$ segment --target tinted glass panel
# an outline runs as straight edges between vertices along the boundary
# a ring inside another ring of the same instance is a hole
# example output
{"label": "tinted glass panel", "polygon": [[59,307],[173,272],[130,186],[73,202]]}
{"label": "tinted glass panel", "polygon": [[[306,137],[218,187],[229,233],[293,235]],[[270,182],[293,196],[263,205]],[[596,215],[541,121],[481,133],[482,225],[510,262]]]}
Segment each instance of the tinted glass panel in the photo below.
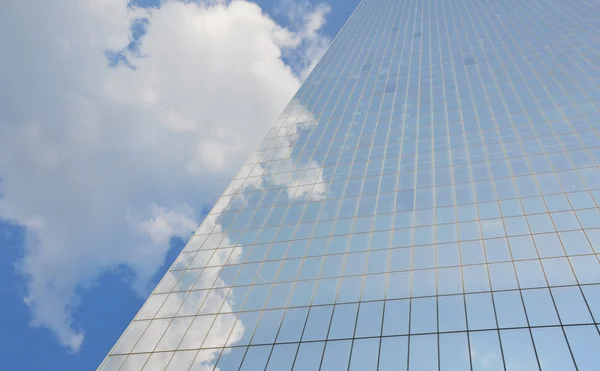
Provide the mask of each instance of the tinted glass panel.
{"label": "tinted glass panel", "polygon": [[600,8],[595,0],[468,1],[420,0],[363,0],[215,205],[102,365],[102,370],[178,369],[205,370],[428,370],[598,370],[600,305],[600,131],[600,40],[597,33]]}

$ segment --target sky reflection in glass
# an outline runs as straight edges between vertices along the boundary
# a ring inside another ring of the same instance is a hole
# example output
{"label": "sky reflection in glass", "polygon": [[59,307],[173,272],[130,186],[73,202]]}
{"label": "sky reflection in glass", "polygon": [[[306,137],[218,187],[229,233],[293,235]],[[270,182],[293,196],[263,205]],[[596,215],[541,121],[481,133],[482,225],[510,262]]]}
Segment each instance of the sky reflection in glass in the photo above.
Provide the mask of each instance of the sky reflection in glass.
{"label": "sky reflection in glass", "polygon": [[598,22],[600,8],[595,1],[423,1],[363,0],[331,47],[231,183],[190,242],[101,366],[101,370],[301,370],[595,370],[600,361],[600,260],[600,44]]}

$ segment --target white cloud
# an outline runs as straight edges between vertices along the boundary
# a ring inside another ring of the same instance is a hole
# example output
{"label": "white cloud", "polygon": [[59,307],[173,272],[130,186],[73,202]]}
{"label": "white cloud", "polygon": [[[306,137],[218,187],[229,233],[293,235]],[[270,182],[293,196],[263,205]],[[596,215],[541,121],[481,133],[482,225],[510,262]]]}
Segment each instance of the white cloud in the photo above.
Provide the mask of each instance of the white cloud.
{"label": "white cloud", "polygon": [[318,4],[314,10],[307,0],[281,0],[279,11],[287,16],[298,33],[296,48],[284,51],[284,54],[291,60],[294,65],[300,65],[300,75],[304,79],[313,68],[326,50],[330,43],[330,39],[322,36],[319,32],[325,24],[327,14],[331,11],[331,7],[325,3]]}
{"label": "white cloud", "polygon": [[189,236],[197,227],[197,223],[194,219],[194,214],[192,209],[186,205],[177,210],[168,211],[163,208],[156,205],[152,205],[152,216],[150,219],[136,223],[140,228],[142,233],[147,233],[154,243],[163,245],[168,244],[170,239],[174,236],[185,238]]}
{"label": "white cloud", "polygon": [[[0,218],[27,227],[26,255],[17,267],[27,280],[28,293],[25,300],[31,311],[33,325],[49,328],[63,345],[76,352],[84,341],[84,332],[71,318],[78,305],[77,288],[88,288],[102,273],[124,264],[136,274],[131,286],[144,293],[150,277],[163,262],[171,236],[187,236],[196,225],[202,206],[215,200],[228,181],[299,86],[300,80],[282,60],[283,54],[295,49],[299,66],[310,68],[328,40],[319,33],[327,7],[302,8],[300,26],[291,31],[280,27],[253,4],[245,1],[217,2],[210,6],[168,0],[157,9],[144,10],[128,5],[128,0],[61,0],[42,2],[28,0],[3,3],[0,15],[0,146]],[[104,54],[106,50],[124,50],[132,40],[131,24],[141,17],[147,18],[146,32],[135,50],[122,53],[133,69],[122,64],[111,69]]]}
{"label": "white cloud", "polygon": [[[243,302],[244,297],[236,297],[236,292],[228,290],[229,283],[224,281],[220,275],[219,265],[239,263],[239,258],[244,255],[241,250],[247,248],[238,240],[234,245],[219,223],[220,215],[235,202],[245,203],[247,192],[231,195],[227,192],[217,202],[198,230],[198,234],[192,238],[136,317],[134,322],[123,335],[101,368],[102,370],[114,368],[113,362],[123,362],[122,354],[146,351],[136,345],[144,342],[148,332],[143,329],[163,324],[165,317],[176,317],[168,328],[161,326],[162,331],[149,333],[149,338],[162,339],[156,350],[167,351],[175,350],[178,344],[184,348],[202,348],[194,358],[195,353],[181,352],[174,353],[168,369],[187,369],[194,363],[193,369],[213,369],[223,346],[235,345],[243,338],[246,328],[243,318],[235,315],[235,303]],[[281,137],[280,147],[274,150],[273,156],[283,159],[281,167],[293,172],[291,177],[280,178],[276,176],[264,177],[269,162],[256,164],[259,152],[254,152],[234,178],[245,177],[250,174],[261,175],[260,181],[252,182],[250,188],[259,189],[267,183],[286,185],[289,199],[305,198],[315,200],[322,199],[326,190],[322,175],[322,168],[313,160],[301,166],[286,160],[284,155],[292,146],[292,136]],[[179,221],[188,219],[179,216],[187,211],[173,215],[164,215],[164,210],[155,208],[156,219],[144,225],[148,231],[155,231],[160,236],[169,236],[164,225],[182,225]],[[297,102],[292,102],[294,106],[307,113],[292,121],[278,119],[273,127],[298,136],[300,129],[299,123],[304,126],[316,124],[316,118]],[[165,359],[152,359],[146,364],[161,368]],[[189,315],[197,313],[205,313],[192,321]],[[170,345],[161,348],[163,342]],[[140,355],[132,354],[127,359]],[[209,287],[219,287],[209,291]],[[218,312],[222,314],[209,315]]]}

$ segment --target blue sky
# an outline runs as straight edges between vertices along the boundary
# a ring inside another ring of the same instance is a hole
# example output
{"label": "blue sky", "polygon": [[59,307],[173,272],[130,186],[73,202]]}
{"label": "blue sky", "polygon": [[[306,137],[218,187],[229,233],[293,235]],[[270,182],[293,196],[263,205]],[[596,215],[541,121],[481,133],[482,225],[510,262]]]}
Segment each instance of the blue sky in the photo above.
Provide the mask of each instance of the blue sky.
{"label": "blue sky", "polygon": [[[30,236],[19,221],[32,220],[31,215],[62,215],[63,210],[54,204],[43,210],[32,209],[22,213],[17,210],[21,205],[18,197],[13,199],[13,188],[22,186],[26,180],[14,179],[13,173],[0,163],[0,199],[6,197],[6,201],[10,201],[5,208],[14,211],[9,218],[15,222],[1,219],[3,215],[0,211],[0,250],[2,254],[0,261],[0,298],[2,298],[0,321],[0,363],[2,370],[90,370],[95,369],[144,301],[132,288],[132,282],[143,273],[143,268],[123,264],[128,260],[117,260],[104,264],[108,269],[98,270],[99,275],[88,277],[84,275],[81,284],[77,280],[81,275],[75,277],[74,302],[67,302],[74,308],[71,312],[68,325],[73,331],[85,334],[85,339],[79,349],[75,351],[58,341],[56,334],[45,325],[39,327],[31,326],[32,316],[31,305],[27,305],[24,300],[30,293],[31,288],[22,274],[17,271],[16,265],[21,264],[29,254],[40,252],[31,246]],[[188,235],[190,221],[200,222],[207,206],[216,198],[226,183],[250,149],[242,149],[230,167],[218,167],[219,163],[200,166],[201,170],[212,169],[219,177],[220,181],[197,191],[195,185],[209,182],[204,178],[199,177],[187,180],[190,184],[183,192],[179,187],[181,180],[178,173],[164,177],[169,178],[147,194],[139,195],[136,188],[126,197],[121,194],[113,195],[117,202],[126,202],[136,205],[150,200],[160,205],[178,205],[179,200],[173,200],[169,193],[182,193],[185,198],[198,198],[185,200],[190,207],[175,210],[183,211],[178,214],[165,211],[172,208],[152,208],[158,211],[150,221],[176,220],[169,227],[167,232],[161,234],[160,223],[140,224],[149,228],[151,236],[156,245],[163,244],[166,256],[157,253],[158,271],[146,272],[150,287],[158,280],[183,247],[186,237],[178,237]],[[326,22],[320,31],[320,37],[332,37],[336,34],[358,3],[358,0],[328,0],[331,11],[325,16]],[[123,232],[127,238],[111,239],[102,240],[111,227],[102,225],[104,214],[110,214],[111,210],[101,210],[91,216],[98,219],[98,228],[88,230],[93,232],[89,239],[100,239],[98,246],[102,247],[102,242],[108,245],[123,244],[119,249],[129,249],[128,242],[139,241]],[[294,29],[297,25],[287,16],[280,2],[262,0],[256,2],[280,25]],[[0,124],[10,119],[10,113],[28,105],[28,101],[16,101],[8,103],[0,93]],[[86,230],[88,224],[93,224],[91,219],[80,226],[67,220],[68,208],[64,212],[65,218],[63,222],[60,218],[49,218],[55,225],[64,226],[67,232],[72,224],[73,230]],[[56,56],[48,60],[48,67],[52,63],[63,63],[59,43],[50,50]],[[34,219],[29,226],[38,228],[41,248],[47,248],[45,235]],[[123,99],[116,115],[131,115],[126,99]],[[184,113],[191,101],[176,101],[170,105]],[[55,69],[46,71],[41,70],[39,78],[50,79],[52,74],[61,72]],[[103,204],[102,198],[97,199],[90,194],[91,199],[90,204],[86,204],[84,210],[95,207],[91,203]],[[85,118],[88,114],[92,115],[96,112],[93,107],[87,112],[84,105],[83,112],[75,112]],[[69,45],[67,40],[64,54],[65,62],[73,49]],[[139,2],[143,6],[158,6],[158,2],[153,0]],[[42,312],[48,303],[40,299],[37,311]],[[94,93],[83,93],[89,103],[93,101]],[[62,80],[67,86],[72,76],[67,73]],[[76,240],[64,235],[65,241],[88,241],[84,238]],[[272,117],[274,108],[270,107],[267,115],[255,117]],[[136,219],[136,206],[127,216]],[[43,107],[33,105],[35,111],[39,109],[40,115],[44,114]],[[57,153],[56,162],[52,166],[59,166],[61,153]],[[10,45],[12,40],[2,40],[0,45]],[[34,54],[45,53],[44,49],[30,51]],[[9,37],[6,33],[0,32],[0,39]],[[146,220],[146,215],[140,212],[140,220]],[[291,84],[288,93],[297,87]],[[156,30],[152,37],[160,38]],[[47,281],[52,285],[62,281]],[[209,149],[215,143],[211,142],[206,145]],[[142,179],[140,184],[148,184],[147,180]],[[20,88],[15,85],[16,97]],[[48,210],[54,211],[59,214],[48,214]],[[37,267],[40,261],[35,261],[33,267]],[[23,200],[32,196],[26,193]],[[316,1],[311,0],[313,6],[318,5]],[[125,80],[123,76],[119,75],[119,81]],[[293,66],[297,73],[300,66]],[[27,49],[28,44],[24,42],[22,46]],[[51,194],[45,198],[57,196],[57,194]],[[40,158],[48,159],[47,153]],[[76,258],[71,266],[78,264]],[[126,78],[134,79],[130,73]],[[27,37],[18,34],[13,37]],[[182,213],[190,218],[180,217]],[[312,42],[308,37],[304,42]],[[18,67],[8,65],[9,69]],[[169,75],[163,78],[169,81]],[[40,147],[40,143],[36,143],[36,148]],[[59,318],[57,327],[61,327]],[[25,271],[30,268],[25,264]]]}

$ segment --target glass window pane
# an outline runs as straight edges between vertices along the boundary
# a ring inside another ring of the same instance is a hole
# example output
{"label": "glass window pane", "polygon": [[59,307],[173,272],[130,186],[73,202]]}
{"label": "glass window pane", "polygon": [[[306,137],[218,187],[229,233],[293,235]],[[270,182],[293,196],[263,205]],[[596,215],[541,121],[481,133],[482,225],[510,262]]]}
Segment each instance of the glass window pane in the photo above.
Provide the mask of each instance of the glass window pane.
{"label": "glass window pane", "polygon": [[266,371],[291,371],[294,361],[298,347],[298,344],[280,344],[274,346],[270,357],[268,363]]}
{"label": "glass window pane", "polygon": [[136,344],[148,326],[152,321],[134,321],[125,332],[119,340],[115,347],[112,351],[113,354],[125,353],[129,353],[133,348]]}
{"label": "glass window pane", "polygon": [[455,295],[451,296],[443,296],[438,298],[439,332],[466,331],[466,326],[465,303],[463,295]]}
{"label": "glass window pane", "polygon": [[537,289],[535,290],[527,290],[522,292],[523,298],[529,321],[531,326],[543,326],[558,325],[559,323],[558,317],[555,310],[552,298],[548,289]]}
{"label": "glass window pane", "polygon": [[362,301],[379,300],[385,299],[386,283],[387,274],[375,274],[373,275],[364,276],[362,294],[361,299]]}
{"label": "glass window pane", "polygon": [[375,338],[373,339],[358,339],[353,342],[352,356],[351,357],[349,371],[377,371],[377,367],[379,352],[379,348],[380,338]]}
{"label": "glass window pane", "polygon": [[301,281],[295,283],[294,289],[288,304],[290,307],[301,306],[306,306],[310,305],[316,285],[317,281]]}
{"label": "glass window pane", "polygon": [[175,350],[178,346],[183,337],[192,321],[193,317],[185,317],[181,318],[174,318],[166,331],[163,335],[158,344],[155,351]]}
{"label": "glass window pane", "polygon": [[[213,370],[217,362],[223,360],[222,368],[226,366],[228,362],[235,363],[237,358],[237,366],[239,369],[239,364],[242,360],[242,358],[246,352],[246,348],[224,348],[221,355],[221,349],[202,349],[198,351],[191,350],[184,353],[190,353],[196,356],[193,361],[189,371],[202,371]],[[169,365],[168,371],[176,371],[182,368],[185,369],[185,367],[178,368],[176,364],[171,368],[173,361]],[[183,352],[178,352],[174,354],[176,355]]]}
{"label": "glass window pane", "polygon": [[261,285],[257,286],[253,286],[249,292],[246,298],[243,308],[244,311],[253,310],[258,310],[263,309],[264,306],[271,290],[271,285]]}
{"label": "glass window pane", "polygon": [[319,306],[310,308],[310,310],[302,338],[302,341],[326,340],[333,311],[333,306]]}
{"label": "glass window pane", "polygon": [[203,347],[208,348],[221,347],[225,346],[227,340],[230,334],[236,323],[237,318],[237,314],[219,314],[216,318],[203,344]]}
{"label": "glass window pane", "polygon": [[126,355],[119,355],[117,356],[111,356],[107,357],[101,366],[98,371],[118,371],[124,362],[127,357]]}
{"label": "glass window pane", "polygon": [[328,339],[336,339],[351,338],[353,337],[358,308],[358,304],[345,304],[341,305],[336,305],[334,310],[328,337]]}
{"label": "glass window pane", "polygon": [[277,337],[277,342],[296,342],[300,341],[308,313],[309,307],[305,307],[303,308],[291,308],[286,311],[285,316]]}
{"label": "glass window pane", "polygon": [[155,294],[150,296],[147,300],[145,304],[138,314],[136,319],[152,319],[156,314],[163,304],[169,295],[170,294]]}
{"label": "glass window pane", "polygon": [[348,277],[342,278],[338,292],[336,300],[337,303],[341,303],[356,302],[360,300],[363,277],[359,276],[355,276],[353,277]]}
{"label": "glass window pane", "polygon": [[396,371],[407,370],[408,360],[408,338],[406,335],[401,337],[385,337],[381,339],[378,371]]}
{"label": "glass window pane", "polygon": [[189,369],[194,361],[198,352],[195,349],[190,351],[181,351],[175,352],[168,365],[165,371],[174,371],[184,369]]}
{"label": "glass window pane", "polygon": [[346,370],[348,366],[352,343],[352,340],[342,340],[340,341],[328,341],[326,345],[321,366],[320,371],[337,371],[341,369]]}
{"label": "glass window pane", "polygon": [[461,268],[459,266],[455,267],[442,268],[438,270],[438,294],[441,295],[454,294],[458,294],[463,292],[463,282]]}
{"label": "glass window pane", "polygon": [[389,301],[386,301],[385,306],[383,326],[383,330],[382,334],[385,336],[392,335],[401,335],[408,334],[410,302],[409,300],[393,300]]}
{"label": "glass window pane", "polygon": [[470,370],[470,365],[468,341],[466,332],[459,333],[441,334],[439,335],[440,371],[455,371]]}
{"label": "glass window pane", "polygon": [[153,353],[148,360],[144,366],[142,371],[164,371],[169,363],[173,355],[173,352],[160,352],[158,353]]}
{"label": "glass window pane", "polygon": [[276,337],[282,321],[285,311],[283,310],[272,310],[263,312],[253,337],[252,336],[251,344],[267,344],[274,343]]}
{"label": "glass window pane", "polygon": [[411,334],[426,333],[437,332],[437,301],[435,297],[433,298],[423,298],[411,300],[411,321],[410,330]]}
{"label": "glass window pane", "polygon": [[216,316],[212,315],[207,315],[205,316],[201,316],[195,317],[188,330],[185,336],[179,345],[178,349],[189,349],[200,348],[206,336],[207,335]]}
{"label": "glass window pane", "polygon": [[500,332],[504,357],[507,371],[532,370],[539,370],[536,354],[534,349],[530,332],[526,329],[518,329],[516,330],[504,330]]}
{"label": "glass window pane", "polygon": [[176,314],[179,316],[195,315],[203,304],[208,294],[209,290],[202,290],[198,291],[194,291],[190,292]]}
{"label": "glass window pane", "polygon": [[489,291],[490,289],[489,280],[489,276],[486,265],[474,265],[470,266],[463,266],[464,289],[466,293]]}
{"label": "glass window pane", "polygon": [[269,298],[265,307],[266,309],[282,308],[286,307],[289,298],[294,284],[291,281],[286,283],[280,283],[273,285]]}
{"label": "glass window pane", "polygon": [[548,282],[550,286],[575,285],[577,283],[569,263],[566,258],[552,258],[550,259],[543,259],[542,263]]}
{"label": "glass window pane", "polygon": [[314,296],[312,305],[333,304],[335,300],[339,283],[339,279],[327,279],[325,280],[318,280],[317,287]]}
{"label": "glass window pane", "polygon": [[518,291],[506,291],[504,292],[497,292],[493,293],[497,319],[499,328],[523,327],[528,325],[521,297],[521,293]]}
{"label": "glass window pane", "polygon": [[469,337],[471,350],[470,351],[473,371],[499,371],[504,370],[503,358],[502,358],[499,340],[497,331],[482,331],[478,332],[469,332]]}
{"label": "glass window pane", "polygon": [[265,346],[259,346],[249,347],[241,366],[240,371],[245,371],[264,370],[266,366],[272,347],[270,344]]}
{"label": "glass window pane", "polygon": [[593,285],[591,286],[582,286],[582,290],[586,299],[586,301],[591,311],[596,323],[600,323],[600,285]]}
{"label": "glass window pane", "polygon": [[149,352],[153,351],[156,346],[164,333],[171,322],[171,319],[160,319],[158,320],[153,320],[148,327],[133,349],[133,352],[137,353],[140,352]]}
{"label": "glass window pane", "polygon": [[150,355],[149,352],[145,354],[132,354],[128,356],[124,363],[119,370],[128,371],[138,371],[142,370],[143,366],[147,361]]}
{"label": "glass window pane", "polygon": [[438,370],[438,342],[437,335],[416,335],[410,337],[409,364],[409,371]]}
{"label": "glass window pane", "polygon": [[545,328],[533,328],[532,331],[535,347],[537,351],[540,364],[543,371],[565,371],[576,370],[562,330],[560,327],[547,327]]}
{"label": "glass window pane", "polygon": [[399,272],[395,273],[388,274],[387,291],[386,298],[391,299],[397,299],[406,298],[410,297],[410,272]]}
{"label": "glass window pane", "polygon": [[412,281],[412,297],[429,296],[436,295],[436,286],[437,281],[436,276],[436,269],[431,269],[429,270],[422,270],[412,271],[411,277]]}
{"label": "glass window pane", "polygon": [[577,279],[580,284],[591,284],[600,283],[600,263],[595,255],[588,255],[584,256],[580,256],[570,257],[569,259]]}
{"label": "glass window pane", "polygon": [[560,318],[563,325],[582,324],[593,323],[592,318],[579,287],[580,286],[571,286],[569,287],[564,287],[552,288],[551,291]]}
{"label": "glass window pane", "polygon": [[325,344],[324,342],[309,342],[307,343],[300,343],[293,369],[293,371],[319,371]]}
{"label": "glass window pane", "polygon": [[364,337],[379,336],[381,332],[383,313],[383,300],[378,302],[368,302],[360,304],[355,333],[354,337]]}
{"label": "glass window pane", "polygon": [[[240,366],[245,355],[248,347],[240,347],[238,348],[225,348],[222,352],[220,357],[216,365],[215,369],[226,371],[230,371],[239,370]],[[206,353],[202,354],[203,357],[199,359],[202,351],[200,351],[191,369],[195,369],[199,371],[203,371],[202,365],[212,364],[205,359]]]}
{"label": "glass window pane", "polygon": [[241,313],[238,318],[229,338],[226,345],[228,346],[241,345],[245,345],[249,344],[252,337],[257,324],[260,319],[260,312],[249,312],[247,313]]}
{"label": "glass window pane", "polygon": [[518,261],[514,263],[517,271],[517,274],[520,286],[523,289],[529,288],[546,287],[547,285],[544,273],[538,260],[529,260],[525,261]]}
{"label": "glass window pane", "polygon": [[496,323],[494,307],[491,294],[489,293],[484,293],[480,294],[471,294],[465,296],[466,300],[467,317],[469,330],[478,330],[496,328]]}
{"label": "glass window pane", "polygon": [[514,265],[511,261],[507,263],[488,264],[488,267],[492,289],[493,290],[503,290],[518,289],[518,283],[516,278]]}
{"label": "glass window pane", "polygon": [[578,371],[592,371],[597,369],[600,362],[600,337],[598,333],[598,329],[594,326],[569,326],[564,328],[570,348],[574,356]]}

